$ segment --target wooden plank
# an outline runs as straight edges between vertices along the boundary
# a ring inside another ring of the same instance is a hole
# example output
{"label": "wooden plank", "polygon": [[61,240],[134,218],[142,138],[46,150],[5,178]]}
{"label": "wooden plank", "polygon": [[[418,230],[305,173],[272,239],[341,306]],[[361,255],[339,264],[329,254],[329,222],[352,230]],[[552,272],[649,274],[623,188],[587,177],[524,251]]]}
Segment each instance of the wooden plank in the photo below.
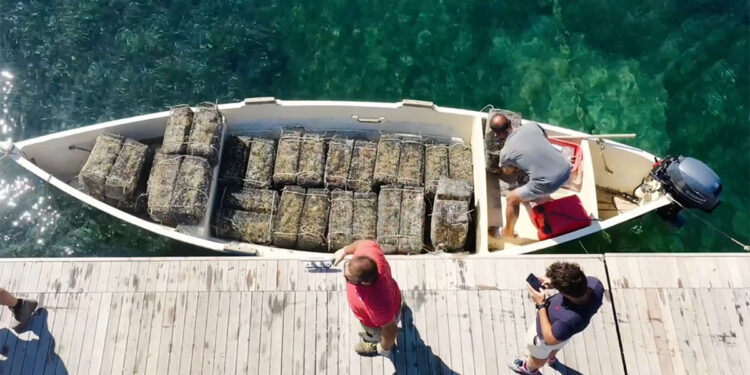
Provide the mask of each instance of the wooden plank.
{"label": "wooden plank", "polygon": [[261,323],[262,327],[260,333],[259,362],[258,374],[269,374],[271,370],[271,358],[273,354],[271,349],[272,339],[276,332],[273,329],[274,318],[272,309],[274,302],[274,296],[273,292],[262,292],[262,303],[261,307],[262,311]]}
{"label": "wooden plank", "polygon": [[744,345],[740,346],[741,340],[738,340],[737,333],[738,330],[733,327],[731,323],[737,318],[737,314],[730,314],[727,304],[722,300],[727,290],[723,288],[711,289],[707,295],[711,299],[707,302],[712,306],[716,315],[717,329],[717,338],[720,343],[720,347],[723,347],[727,354],[729,368],[732,374],[743,373],[747,373],[747,371],[743,371],[742,361],[747,358],[748,351],[744,350]]}
{"label": "wooden plank", "polygon": [[[290,374],[304,374],[304,368],[305,336],[305,327],[306,317],[305,312],[307,301],[307,296],[305,292],[301,291],[293,291],[294,308],[292,342],[291,346],[284,345],[285,349],[289,348],[292,354],[291,358],[292,366]],[[285,332],[288,327],[285,323]]]}
{"label": "wooden plank", "polygon": [[[186,358],[182,358],[183,348],[192,347],[188,344],[193,342],[185,340],[184,334],[186,330],[186,319],[187,311],[190,307],[188,304],[188,292],[177,292],[175,295],[175,307],[173,327],[168,352],[161,354],[168,357],[167,374],[181,374],[180,369],[183,361],[190,361]],[[180,264],[181,269],[185,264]],[[203,317],[207,319],[209,317]]]}
{"label": "wooden plank", "polygon": [[[44,334],[40,337],[34,363],[29,366],[32,370],[30,373],[35,374],[43,374],[45,371],[45,367],[48,361],[54,361],[54,357],[50,357],[50,348],[54,349],[53,345],[54,337],[52,334],[55,320],[57,316],[57,310],[54,306],[58,303],[58,295],[55,293],[50,293],[46,298],[46,308],[47,314],[46,327],[43,327]],[[3,314],[4,320],[7,314]]]}
{"label": "wooden plank", "polygon": [[327,316],[326,345],[325,343],[326,351],[327,374],[339,374],[339,353],[337,349],[337,344],[340,339],[340,334],[338,320],[339,314],[338,301],[340,293],[334,290],[328,290],[327,295],[328,300],[327,307]]}
{"label": "wooden plank", "polygon": [[325,373],[328,365],[327,360],[327,335],[328,323],[327,319],[328,313],[327,308],[329,302],[327,292],[319,291],[315,293],[317,302],[316,303],[316,319],[309,322],[309,328],[314,329],[315,335],[315,373]]}
{"label": "wooden plank", "polygon": [[[670,289],[658,289],[651,292],[652,303],[657,301],[659,309],[661,309],[660,314],[661,315],[667,340],[667,347],[675,373],[678,374],[682,374],[686,373],[686,366],[683,355],[681,351],[678,335],[678,331],[672,315],[668,295]],[[679,334],[683,334],[685,332],[680,330]]]}
{"label": "wooden plank", "polygon": [[697,331],[697,323],[691,311],[692,306],[685,306],[684,301],[685,290],[667,290],[667,296],[675,330],[676,337],[685,367],[686,374],[704,374],[708,372],[706,365]]}
{"label": "wooden plank", "polygon": [[[145,369],[145,373],[148,374],[156,373],[158,367],[158,363],[160,355],[159,350],[162,340],[168,340],[168,338],[162,338],[162,329],[161,331],[163,311],[165,309],[166,293],[154,293],[154,306],[150,321],[148,351],[145,360],[146,364]],[[158,280],[154,277],[154,286]],[[153,271],[158,272],[159,268],[158,267]]]}
{"label": "wooden plank", "polygon": [[649,362],[648,362],[651,369],[659,368],[663,371],[667,371],[666,366],[661,360],[664,359],[658,354],[660,354],[657,347],[657,338],[649,318],[649,314],[644,289],[633,289],[634,307],[638,315],[641,326],[646,353]]}
{"label": "wooden plank", "polygon": [[[225,369],[227,348],[228,326],[228,322],[230,310],[230,292],[219,292],[219,301],[218,312],[216,315],[216,325],[215,342],[214,346],[215,348],[213,374],[222,374],[226,373]],[[226,271],[223,266],[221,272],[225,273]],[[226,267],[226,262],[222,265]]]}
{"label": "wooden plank", "polygon": [[[103,351],[106,340],[106,333],[108,332],[109,322],[111,318],[110,307],[112,303],[112,293],[101,293],[99,308],[96,317],[95,332],[93,336],[90,357],[88,356],[88,352],[84,352],[81,361],[81,366],[79,374],[96,374],[100,372],[103,355]],[[84,338],[90,337],[87,334]],[[97,284],[98,287],[103,285]]]}
{"label": "wooden plank", "polygon": [[696,289],[699,300],[699,304],[703,309],[705,315],[711,341],[713,345],[718,364],[716,368],[721,369],[720,373],[725,374],[729,374],[733,373],[733,360],[727,351],[724,333],[721,329],[719,322],[719,318],[710,294],[711,290],[706,288]]}
{"label": "wooden plank", "polygon": [[[160,314],[156,316],[156,320],[161,322],[160,327],[156,328],[161,330],[158,351],[159,357],[157,363],[156,371],[160,374],[164,374],[168,372],[170,355],[175,344],[172,337],[173,329],[176,318],[176,312],[177,292],[166,292],[163,307]],[[170,289],[168,282],[167,289]],[[169,273],[172,274],[172,269]]]}
{"label": "wooden plank", "polygon": [[176,291],[181,292],[186,292],[190,291],[190,286],[196,270],[193,261],[183,260],[179,262],[179,267],[177,279],[177,286]]}
{"label": "wooden plank", "polygon": [[[241,294],[238,290],[240,285],[234,282],[238,279],[235,274],[233,277],[228,279],[235,290],[228,293],[228,297],[227,340],[224,373],[230,374],[240,372],[237,370],[238,358],[239,338],[241,329],[240,324],[240,319],[243,314],[241,310]],[[237,271],[239,266],[230,264],[230,275],[232,274],[231,269],[233,266]],[[242,358],[247,358],[244,352]]]}
{"label": "wooden plank", "polygon": [[[135,354],[132,366],[132,374],[144,374],[145,372],[150,339],[152,333],[150,329],[153,319],[156,300],[156,293],[146,292],[143,297],[142,311],[140,315],[140,322],[138,322],[137,327],[138,331],[139,331]],[[131,327],[135,327],[131,323]]]}
{"label": "wooden plank", "polygon": [[135,265],[131,262],[122,260],[118,262],[118,267],[119,269],[117,281],[112,290],[118,292],[124,292],[129,291],[130,282],[131,274],[131,269]]}
{"label": "wooden plank", "polygon": [[515,355],[520,354],[517,350],[511,347],[516,345],[515,333],[512,336],[508,335],[508,330],[506,326],[504,318],[507,310],[510,306],[503,304],[502,295],[507,292],[498,290],[486,292],[489,303],[487,308],[491,318],[494,346],[496,349],[496,362],[495,366],[498,370],[497,373],[502,374],[511,374],[506,365]]}
{"label": "wooden plank", "polygon": [[[88,293],[82,297],[83,302],[81,306],[82,310],[79,314],[83,316],[83,320],[77,326],[87,328],[80,333],[83,335],[76,340],[78,342],[77,347],[80,354],[76,360],[66,364],[70,370],[71,375],[76,373],[85,374],[88,370],[90,364],[93,340],[96,331],[97,323],[97,317],[100,312],[101,293]],[[29,370],[28,365],[33,360],[27,351],[24,362],[28,373]],[[35,327],[38,323],[34,323]]]}
{"label": "wooden plank", "polygon": [[735,306],[740,324],[743,328],[743,330],[737,334],[744,338],[746,346],[750,347],[750,323],[746,321],[750,315],[750,289],[744,288],[733,290]]}
{"label": "wooden plank", "polygon": [[458,299],[456,292],[452,290],[450,291],[446,291],[445,307],[448,319],[447,325],[448,329],[449,337],[448,341],[450,346],[450,360],[451,368],[458,373],[465,374],[463,359],[464,358],[463,351],[466,347],[461,334],[461,328],[457,305]]}
{"label": "wooden plank", "polygon": [[[613,313],[612,308],[613,290],[605,290],[603,304],[599,312],[599,317],[595,319],[594,327],[597,331],[597,344],[602,357],[603,370],[609,368],[609,372],[613,374],[625,374],[617,333],[616,322],[616,318]],[[609,363],[609,367],[605,366]],[[606,353],[601,352],[606,351]]]}
{"label": "wooden plank", "polygon": [[[214,369],[216,349],[217,323],[218,319],[206,319],[205,336],[203,337],[202,358],[203,358],[201,374],[212,374]],[[208,308],[206,317],[213,317],[218,316],[220,299],[220,292],[213,292],[209,292]],[[209,277],[213,271],[207,273],[207,279],[214,280],[213,276]],[[212,270],[211,266],[209,265],[208,270]]]}
{"label": "wooden plank", "polygon": [[294,315],[296,303],[295,298],[295,294],[291,291],[287,280],[286,292],[283,293],[283,298],[284,302],[282,316],[283,314],[282,332],[280,332],[282,337],[281,350],[281,356],[282,360],[281,365],[281,374],[289,374],[293,373],[296,354],[293,349],[294,347],[294,342],[293,342],[295,330],[294,321]]}
{"label": "wooden plank", "polygon": [[437,301],[436,291],[428,288],[424,293],[425,301],[423,305],[425,312],[422,324],[419,328],[423,339],[428,350],[428,360],[429,362],[426,373],[440,374],[442,370],[442,360],[439,356],[440,351],[439,344],[439,333],[437,324],[438,322],[436,309]]}
{"label": "wooden plank", "polygon": [[483,313],[483,309],[479,301],[479,294],[475,291],[468,292],[469,322],[471,330],[473,353],[473,361],[475,364],[475,371],[477,374],[496,373],[498,372],[489,370],[495,366],[494,354],[491,360],[493,364],[489,365],[490,360],[486,359],[486,350],[485,345],[486,341],[484,336],[492,334],[491,326],[488,326],[482,318]]}
{"label": "wooden plank", "polygon": [[[415,332],[413,336],[417,350],[416,354],[417,358],[416,364],[415,373],[422,373],[432,371],[432,356],[426,341],[427,321],[428,317],[427,312],[428,294],[418,283],[417,291],[412,292],[412,299],[413,303],[409,306],[412,313],[412,322],[406,321],[402,315],[402,324],[411,324]],[[420,279],[424,282],[424,276]]]}
{"label": "wooden plank", "polygon": [[341,366],[342,370],[346,370],[351,375],[361,375],[365,361],[361,361],[359,356],[354,352],[353,348],[360,338],[357,333],[357,320],[350,308],[346,295],[342,295],[339,302],[340,306],[339,315],[341,327],[344,332],[339,347],[339,355],[341,359],[345,364]]}
{"label": "wooden plank", "polygon": [[154,282],[155,282],[155,287],[154,292],[166,292],[167,290],[169,270],[171,262],[167,261],[159,261],[156,270],[156,274]]}
{"label": "wooden plank", "polygon": [[[245,291],[239,293],[241,302],[240,303],[239,315],[240,319],[238,325],[238,337],[236,373],[246,374],[249,370],[248,357],[248,353],[250,334],[251,316],[250,316],[252,300],[252,293]],[[245,272],[243,269],[243,271],[240,278],[243,279]],[[240,284],[244,285],[244,282]]]}
{"label": "wooden plank", "polygon": [[278,261],[274,260],[270,260],[265,262],[267,265],[265,277],[265,283],[263,287],[265,291],[275,291],[278,285],[279,280],[280,276],[278,269]]}
{"label": "wooden plank", "polygon": [[[249,340],[248,360],[249,368],[248,374],[259,374],[260,358],[260,344],[262,332],[266,330],[262,327],[262,313],[265,300],[264,296],[262,292],[253,292],[251,301],[252,305],[250,315],[251,313],[251,324]],[[305,351],[311,351],[310,347],[306,346],[307,350]]]}
{"label": "wooden plank", "polygon": [[180,260],[169,260],[168,263],[168,268],[166,280],[166,292],[177,292],[179,274],[180,268]]}
{"label": "wooden plank", "polygon": [[[38,279],[35,284],[33,290],[38,293],[46,293],[49,291],[46,288],[49,276],[52,270],[53,262],[42,262]],[[2,266],[4,270],[8,263],[6,263]],[[1,286],[5,284],[0,284]]]}
{"label": "wooden plank", "polygon": [[58,316],[51,332],[54,332],[53,338],[56,338],[57,344],[55,350],[57,356],[53,362],[49,362],[45,368],[45,373],[55,373],[64,369],[64,364],[70,362],[70,348],[72,345],[73,330],[75,329],[75,323],[77,316],[78,307],[80,300],[80,294],[74,293],[58,293],[58,303],[59,309]]}
{"label": "wooden plank", "polygon": [[208,317],[210,294],[211,293],[203,291],[201,292],[196,292],[197,298],[196,316],[192,348],[192,354],[190,357],[190,374],[200,374],[203,366],[204,352],[204,346],[208,324],[215,324],[215,321],[206,317]]}
{"label": "wooden plank", "polygon": [[[111,300],[111,304],[109,308],[110,317],[104,342],[103,341],[104,350],[99,366],[94,373],[99,373],[100,371],[104,373],[111,373],[113,363],[115,354],[115,343],[119,327],[119,323],[121,316],[122,306],[124,303],[124,294],[120,293],[113,293]],[[116,284],[112,284],[112,290]]]}
{"label": "wooden plank", "polygon": [[[579,333],[585,346],[583,352],[587,361],[588,373],[610,373],[611,369],[606,370],[602,367],[608,366],[610,363],[601,363],[598,348],[595,331],[592,323],[590,322],[589,326]],[[530,300],[530,304],[534,304]]]}
{"label": "wooden plank", "polygon": [[402,318],[403,323],[401,323],[400,334],[399,339],[402,339],[396,343],[401,345],[401,352],[404,359],[401,363],[403,367],[400,373],[397,366],[397,373],[416,374],[418,367],[419,356],[417,344],[417,334],[413,319],[414,309],[416,305],[414,292],[410,291],[403,291],[402,296],[403,300],[407,305],[412,314],[410,321]]}
{"label": "wooden plank", "polygon": [[239,275],[240,269],[240,265],[244,263],[241,261],[231,261],[227,262],[226,275],[226,289],[223,291],[234,292],[240,291],[240,279]]}
{"label": "wooden plank", "polygon": [[138,345],[141,335],[147,336],[148,332],[140,330],[141,318],[143,313],[147,308],[145,298],[145,293],[138,292],[134,294],[134,304],[129,317],[127,340],[125,345],[122,372],[124,374],[133,374],[135,371],[135,362],[138,351]]}
{"label": "wooden plank", "polygon": [[310,292],[305,292],[305,307],[304,318],[302,322],[304,329],[304,358],[303,363],[304,369],[303,374],[311,374],[315,373],[316,369],[315,363],[316,353],[315,345],[317,332],[315,320],[317,319],[317,309],[318,303],[323,303],[326,301],[318,301],[318,293]]}
{"label": "wooden plank", "polygon": [[686,291],[685,296],[685,305],[695,307],[694,315],[700,343],[703,350],[702,354],[707,364],[707,368],[719,369],[718,358],[712,341],[710,328],[708,324],[707,317],[705,310],[701,302],[701,297],[698,289],[691,289]]}

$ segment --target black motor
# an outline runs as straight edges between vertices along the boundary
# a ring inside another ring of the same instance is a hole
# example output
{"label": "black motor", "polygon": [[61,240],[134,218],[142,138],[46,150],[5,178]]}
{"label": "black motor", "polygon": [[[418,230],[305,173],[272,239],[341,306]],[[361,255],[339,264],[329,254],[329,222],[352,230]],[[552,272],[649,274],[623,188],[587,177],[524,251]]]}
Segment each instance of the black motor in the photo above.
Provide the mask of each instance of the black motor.
{"label": "black motor", "polygon": [[671,221],[675,220],[681,208],[695,208],[710,213],[717,207],[720,202],[719,198],[722,188],[720,179],[717,174],[702,162],[694,158],[679,156],[675,157],[669,156],[656,163],[650,174],[656,180],[661,183],[662,187],[680,206],[673,205],[662,208],[660,214]]}

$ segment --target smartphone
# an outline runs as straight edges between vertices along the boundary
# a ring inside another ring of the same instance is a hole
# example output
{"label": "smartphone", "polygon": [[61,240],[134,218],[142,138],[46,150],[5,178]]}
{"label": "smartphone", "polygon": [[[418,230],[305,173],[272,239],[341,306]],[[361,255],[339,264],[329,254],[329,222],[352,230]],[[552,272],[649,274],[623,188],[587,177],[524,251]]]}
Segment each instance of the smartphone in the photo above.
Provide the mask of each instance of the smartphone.
{"label": "smartphone", "polygon": [[535,290],[539,292],[540,290],[541,292],[542,285],[538,278],[532,273],[530,273],[527,278],[526,280],[529,285]]}

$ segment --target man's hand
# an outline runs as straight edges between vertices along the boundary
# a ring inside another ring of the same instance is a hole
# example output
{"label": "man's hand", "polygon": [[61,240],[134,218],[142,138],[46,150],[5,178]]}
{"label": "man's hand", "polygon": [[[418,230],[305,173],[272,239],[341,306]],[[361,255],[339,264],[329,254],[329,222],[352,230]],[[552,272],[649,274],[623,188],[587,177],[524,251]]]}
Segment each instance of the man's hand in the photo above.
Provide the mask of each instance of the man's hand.
{"label": "man's hand", "polygon": [[542,291],[537,291],[529,285],[527,284],[531,297],[535,304],[539,305],[544,303],[546,299],[546,294]]}
{"label": "man's hand", "polygon": [[336,266],[347,256],[346,247],[345,247],[338,250],[334,253],[333,264],[333,266]]}
{"label": "man's hand", "polygon": [[553,287],[550,279],[546,277],[538,277],[538,279],[542,285],[545,289],[553,289]]}

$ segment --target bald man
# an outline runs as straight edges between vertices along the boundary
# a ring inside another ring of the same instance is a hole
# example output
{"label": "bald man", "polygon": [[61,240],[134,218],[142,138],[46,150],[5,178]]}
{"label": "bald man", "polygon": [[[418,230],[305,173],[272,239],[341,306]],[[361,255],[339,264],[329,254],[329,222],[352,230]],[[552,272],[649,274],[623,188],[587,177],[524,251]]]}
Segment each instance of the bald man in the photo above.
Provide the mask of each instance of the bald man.
{"label": "bald man", "polygon": [[550,144],[544,131],[537,123],[530,122],[515,129],[511,126],[511,121],[502,114],[495,114],[490,121],[490,127],[497,138],[504,141],[504,145],[500,151],[499,160],[499,166],[504,174],[510,175],[514,174],[520,169],[528,175],[529,181],[524,185],[512,190],[506,197],[505,220],[501,236],[505,238],[513,238],[515,225],[519,215],[520,204],[532,202],[541,203],[550,199],[550,194],[560,188],[570,178],[571,164],[561,153]]}
{"label": "bald man", "polygon": [[352,259],[344,264],[343,268],[347,289],[347,298],[354,315],[359,319],[363,331],[359,334],[362,340],[355,347],[355,351],[361,355],[371,356],[379,354],[386,356],[390,356],[391,349],[395,344],[398,329],[397,324],[401,314],[401,293],[398,285],[391,275],[390,267],[386,260],[383,252],[376,241],[369,240],[359,240],[335,252],[334,265],[338,264],[348,255],[353,255]]}

